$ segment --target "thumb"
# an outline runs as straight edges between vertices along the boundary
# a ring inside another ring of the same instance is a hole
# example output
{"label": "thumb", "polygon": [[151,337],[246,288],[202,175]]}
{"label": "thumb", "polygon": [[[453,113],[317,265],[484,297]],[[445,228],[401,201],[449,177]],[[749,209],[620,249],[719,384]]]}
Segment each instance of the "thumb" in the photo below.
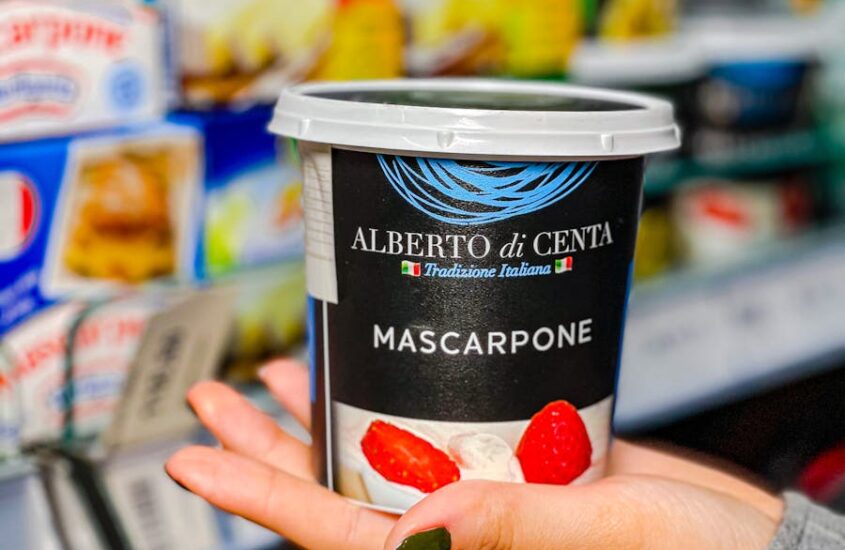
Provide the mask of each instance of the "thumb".
{"label": "thumb", "polygon": [[508,484],[474,481],[455,483],[432,494],[403,516],[389,534],[385,549],[418,550],[522,549],[541,550],[630,550],[646,548],[653,550],[674,550],[681,547],[699,550],[759,550],[767,547],[777,528],[777,522],[750,505],[718,492],[665,479],[636,476],[615,476],[587,485],[572,487],[524,484]]}
{"label": "thumb", "polygon": [[418,550],[507,549],[558,550],[565,548],[638,548],[628,538],[637,531],[635,512],[618,500],[597,499],[594,491],[584,487],[567,487],[475,481],[466,481],[447,486],[431,495],[407,512],[397,523],[387,538],[385,550]]}

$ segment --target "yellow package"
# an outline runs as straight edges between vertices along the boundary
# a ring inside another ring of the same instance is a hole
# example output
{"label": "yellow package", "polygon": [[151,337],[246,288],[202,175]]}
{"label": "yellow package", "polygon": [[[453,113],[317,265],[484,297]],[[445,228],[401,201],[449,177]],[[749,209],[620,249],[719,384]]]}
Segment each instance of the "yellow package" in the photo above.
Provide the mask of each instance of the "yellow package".
{"label": "yellow package", "polygon": [[610,0],[604,9],[601,19],[599,32],[602,38],[614,40],[626,40],[663,35],[674,31],[677,9],[676,0]]}
{"label": "yellow package", "polygon": [[503,19],[502,26],[506,52],[505,64],[507,73],[519,77],[548,77],[561,76],[565,71],[568,59],[581,37],[583,30],[583,5],[581,0],[500,0]]}
{"label": "yellow package", "polygon": [[193,104],[219,103],[233,101],[273,101],[281,86],[301,81],[313,72],[329,41],[331,17],[334,6],[334,0],[160,0],[172,10],[178,25],[179,57],[183,95],[186,102]]}
{"label": "yellow package", "polygon": [[493,74],[501,72],[504,61],[504,46],[501,26],[506,16],[502,0],[403,0],[402,6],[410,31],[408,54],[407,59],[409,72],[416,76],[468,75]]}
{"label": "yellow package", "polygon": [[380,78],[393,78],[403,75],[403,61],[404,33],[401,13],[393,0],[339,0],[334,12],[330,44],[312,77],[321,80],[338,80]]}
{"label": "yellow package", "polygon": [[635,280],[641,280],[657,276],[667,271],[671,266],[674,259],[673,230],[669,215],[665,207],[653,207],[644,211],[641,218],[638,235],[635,257]]}

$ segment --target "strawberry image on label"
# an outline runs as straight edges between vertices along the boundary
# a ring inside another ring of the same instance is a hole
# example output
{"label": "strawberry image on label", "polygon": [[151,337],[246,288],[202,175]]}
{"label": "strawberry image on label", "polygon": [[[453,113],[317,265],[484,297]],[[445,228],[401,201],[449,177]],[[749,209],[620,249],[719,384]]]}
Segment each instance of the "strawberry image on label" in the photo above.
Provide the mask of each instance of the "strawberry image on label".
{"label": "strawberry image on label", "polygon": [[567,485],[582,475],[591,466],[592,445],[584,423],[576,408],[566,401],[557,401],[547,405],[533,417],[522,436],[516,452],[526,481],[535,483]]}
{"label": "strawberry image on label", "polygon": [[454,461],[444,452],[438,449],[430,443],[410,432],[376,419],[369,427],[361,442],[362,451],[373,469],[389,481],[416,488],[424,493],[430,493],[444,486],[460,479],[460,471]]}

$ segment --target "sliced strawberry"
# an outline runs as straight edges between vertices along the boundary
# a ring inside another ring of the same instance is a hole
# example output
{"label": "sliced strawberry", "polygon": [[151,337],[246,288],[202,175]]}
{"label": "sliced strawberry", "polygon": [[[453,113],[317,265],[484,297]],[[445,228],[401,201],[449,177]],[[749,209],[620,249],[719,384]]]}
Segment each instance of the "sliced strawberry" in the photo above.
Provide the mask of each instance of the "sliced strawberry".
{"label": "sliced strawberry", "polygon": [[516,455],[520,462],[526,482],[549,484],[567,485],[582,475],[591,466],[592,446],[586,428],[576,408],[566,401],[557,401],[547,405],[532,418],[521,439],[516,451]]}
{"label": "sliced strawberry", "polygon": [[436,448],[432,444],[410,432],[376,419],[369,427],[361,442],[361,448],[371,466],[387,480],[400,484],[413,487],[425,493],[430,493],[445,485],[460,480],[460,472],[457,466],[446,453]]}

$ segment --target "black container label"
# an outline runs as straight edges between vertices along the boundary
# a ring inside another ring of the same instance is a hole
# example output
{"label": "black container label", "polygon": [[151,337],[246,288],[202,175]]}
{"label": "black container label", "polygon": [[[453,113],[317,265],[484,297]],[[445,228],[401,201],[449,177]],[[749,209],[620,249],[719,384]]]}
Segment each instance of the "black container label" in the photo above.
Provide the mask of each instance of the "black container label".
{"label": "black container label", "polygon": [[[331,158],[334,256],[337,282],[337,304],[314,300],[311,305],[312,347],[319,412],[328,422],[316,436],[328,438],[326,473],[331,486],[345,495],[382,507],[402,510],[436,488],[458,479],[476,478],[563,483],[598,477],[603,469],[641,196],[643,159],[554,163],[470,161],[382,155],[334,149]],[[545,448],[546,432],[561,434],[563,448]],[[564,456],[561,463],[549,467],[544,452]]]}

